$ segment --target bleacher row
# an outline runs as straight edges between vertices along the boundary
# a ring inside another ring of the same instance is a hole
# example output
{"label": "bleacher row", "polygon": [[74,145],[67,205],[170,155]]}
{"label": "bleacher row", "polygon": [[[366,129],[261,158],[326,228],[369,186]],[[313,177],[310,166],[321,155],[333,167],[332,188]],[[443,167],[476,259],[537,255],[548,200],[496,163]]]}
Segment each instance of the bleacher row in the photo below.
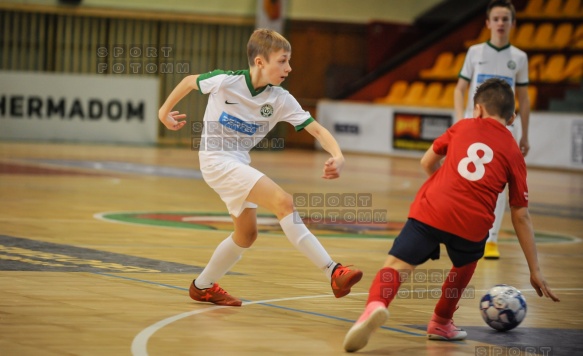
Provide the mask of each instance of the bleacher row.
{"label": "bleacher row", "polygon": [[[562,53],[551,54],[553,55],[537,54],[529,58],[529,82],[547,82],[554,83],[563,81],[578,82],[583,78],[583,54],[576,54],[569,56]],[[460,53],[455,55],[451,52],[442,52],[438,56],[432,68],[421,70],[419,74],[420,78],[426,80],[457,80],[460,71],[463,65],[466,53]]]}
{"label": "bleacher row", "polygon": [[549,18],[547,19],[556,18],[583,18],[582,0],[530,0],[527,4],[525,8],[517,13],[517,18],[521,19],[528,18]]}
{"label": "bleacher row", "polygon": [[[388,94],[384,97],[374,99],[375,103],[399,106],[415,106],[426,107],[449,108],[454,108],[454,103],[453,99],[456,83],[452,83],[432,82],[426,83],[422,81],[415,81],[409,84],[406,80],[398,80],[391,87]],[[528,93],[532,109],[536,106],[537,90],[536,86],[528,86]]]}
{"label": "bleacher row", "polygon": [[[530,21],[516,27],[510,35],[510,43],[527,52],[529,59],[529,83],[528,92],[532,110],[536,109],[538,86],[547,83],[559,83],[567,84],[580,83],[583,79],[583,0],[530,0],[524,9],[516,14],[519,19]],[[419,70],[419,79],[410,81],[398,80],[392,84],[386,96],[375,99],[375,103],[410,106],[425,106],[445,108],[453,108],[453,94],[459,74],[464,62],[466,51],[458,53],[445,51],[437,55],[431,68]],[[486,42],[490,36],[490,30],[484,26],[479,35],[474,39],[464,42],[465,50],[474,44]]]}
{"label": "bleacher row", "polygon": [[[516,26],[519,27],[510,33],[510,42],[515,46],[523,50],[557,50],[562,49],[583,50],[583,23],[575,27],[571,22],[566,22],[555,25],[549,22],[546,22],[539,25],[531,22]],[[490,30],[485,27],[476,39],[465,42],[465,47],[469,48],[471,45],[484,42],[488,40],[490,36]]]}

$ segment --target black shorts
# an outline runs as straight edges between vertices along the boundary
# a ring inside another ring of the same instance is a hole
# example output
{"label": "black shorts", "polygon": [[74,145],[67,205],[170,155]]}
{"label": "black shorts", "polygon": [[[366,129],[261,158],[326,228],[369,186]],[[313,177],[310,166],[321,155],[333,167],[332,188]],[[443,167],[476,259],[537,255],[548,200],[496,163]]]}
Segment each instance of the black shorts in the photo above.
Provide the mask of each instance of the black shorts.
{"label": "black shorts", "polygon": [[409,218],[402,230],[395,240],[389,254],[394,256],[409,264],[416,266],[420,265],[430,259],[435,260],[440,258],[440,244],[443,243],[446,247],[450,259],[455,267],[460,267],[480,259],[483,255],[486,242],[488,235],[481,242],[473,242],[458,236],[432,227],[414,219]]}

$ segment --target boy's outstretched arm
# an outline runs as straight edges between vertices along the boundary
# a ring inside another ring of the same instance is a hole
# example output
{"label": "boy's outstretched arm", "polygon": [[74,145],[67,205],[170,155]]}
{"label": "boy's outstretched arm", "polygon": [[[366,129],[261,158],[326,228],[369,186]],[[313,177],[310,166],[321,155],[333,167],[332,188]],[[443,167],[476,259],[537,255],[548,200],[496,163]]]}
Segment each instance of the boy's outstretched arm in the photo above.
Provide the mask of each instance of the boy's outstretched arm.
{"label": "boy's outstretched arm", "polygon": [[159,110],[158,117],[161,122],[165,125],[165,127],[171,130],[180,130],[186,123],[185,119],[187,115],[181,114],[177,111],[172,111],[175,105],[191,91],[194,90],[198,90],[197,79],[199,75],[190,75],[186,77],[175,87]]}
{"label": "boy's outstretched arm", "polygon": [[512,222],[518,238],[521,247],[526,258],[530,273],[530,282],[539,296],[546,296],[556,302],[560,300],[552,291],[548,286],[543,276],[538,263],[536,244],[535,245],[533,227],[527,207],[521,207],[511,206],[511,212]]}
{"label": "boy's outstretched arm", "polygon": [[430,176],[441,167],[441,159],[445,156],[439,155],[433,151],[433,146],[432,144],[428,150],[427,150],[422,158],[420,163],[425,173]]}
{"label": "boy's outstretched arm", "polygon": [[325,163],[322,178],[327,179],[334,179],[339,177],[345,161],[340,148],[336,140],[329,131],[316,121],[314,121],[306,126],[305,130],[312,135],[331,156]]}

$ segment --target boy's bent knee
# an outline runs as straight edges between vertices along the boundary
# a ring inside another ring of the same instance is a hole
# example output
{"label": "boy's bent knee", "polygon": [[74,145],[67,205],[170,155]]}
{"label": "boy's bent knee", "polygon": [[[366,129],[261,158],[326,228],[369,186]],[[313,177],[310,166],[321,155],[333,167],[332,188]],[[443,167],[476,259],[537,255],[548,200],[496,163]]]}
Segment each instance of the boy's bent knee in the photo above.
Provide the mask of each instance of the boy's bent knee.
{"label": "boy's bent knee", "polygon": [[290,214],[294,211],[294,207],[292,195],[288,193],[284,193],[274,197],[274,209],[273,213],[277,216],[277,218],[281,220],[284,217]]}
{"label": "boy's bent knee", "polygon": [[240,247],[244,248],[248,248],[252,246],[252,245],[256,240],[258,236],[258,231],[256,230],[254,231],[250,231],[243,233],[238,232],[236,231],[234,232],[232,237],[234,242]]}

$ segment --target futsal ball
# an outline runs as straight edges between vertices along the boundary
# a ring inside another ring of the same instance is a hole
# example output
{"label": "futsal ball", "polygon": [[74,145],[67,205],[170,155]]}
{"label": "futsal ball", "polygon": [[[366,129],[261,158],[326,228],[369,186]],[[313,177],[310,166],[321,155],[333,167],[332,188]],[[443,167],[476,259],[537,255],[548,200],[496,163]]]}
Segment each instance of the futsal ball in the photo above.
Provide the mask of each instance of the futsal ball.
{"label": "futsal ball", "polygon": [[501,331],[507,331],[513,329],[519,325],[525,317],[527,309],[526,301],[520,291],[513,287],[505,284],[501,284],[495,286],[486,292],[486,294],[481,298],[480,305],[480,310],[482,317],[487,324],[494,329]]}

